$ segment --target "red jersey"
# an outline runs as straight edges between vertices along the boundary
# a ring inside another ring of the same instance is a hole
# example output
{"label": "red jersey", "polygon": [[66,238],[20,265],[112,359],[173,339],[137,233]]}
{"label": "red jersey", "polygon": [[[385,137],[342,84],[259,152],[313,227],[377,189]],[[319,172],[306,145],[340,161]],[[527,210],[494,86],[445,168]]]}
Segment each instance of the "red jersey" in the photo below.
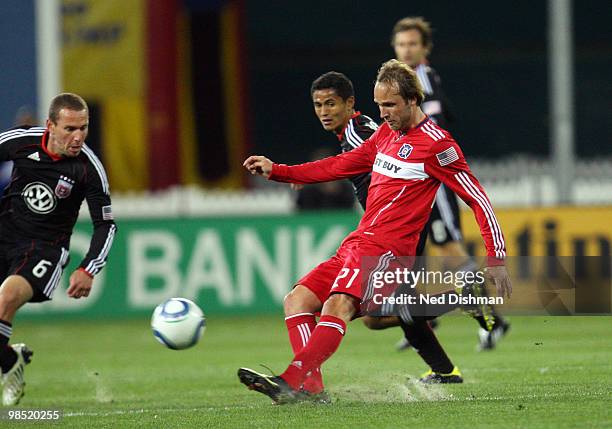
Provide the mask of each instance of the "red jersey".
{"label": "red jersey", "polygon": [[486,193],[471,172],[459,147],[450,134],[436,124],[427,116],[420,124],[406,132],[394,131],[385,123],[368,139],[360,146],[351,151],[321,160],[293,166],[273,164],[270,180],[302,184],[322,182],[350,177],[372,171],[372,176],[367,199],[367,208],[358,227],[347,239],[358,236],[384,244],[400,257],[414,255],[420,234],[429,218],[438,188],[442,182],[463,199],[473,211],[480,228],[491,264],[500,264],[506,254],[503,234]]}

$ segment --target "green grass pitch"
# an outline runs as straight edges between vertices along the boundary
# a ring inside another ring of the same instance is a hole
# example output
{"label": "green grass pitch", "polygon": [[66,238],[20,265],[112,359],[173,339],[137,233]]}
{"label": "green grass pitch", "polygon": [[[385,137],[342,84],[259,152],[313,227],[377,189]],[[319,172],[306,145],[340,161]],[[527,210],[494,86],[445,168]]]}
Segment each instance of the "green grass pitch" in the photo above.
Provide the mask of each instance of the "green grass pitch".
{"label": "green grass pitch", "polygon": [[369,331],[358,321],[351,323],[341,348],[324,367],[325,381],[334,401],[331,405],[306,404],[274,406],[263,395],[249,391],[237,380],[236,371],[239,366],[258,368],[261,362],[280,373],[291,358],[283,320],[281,314],[274,317],[233,318],[209,317],[207,330],[201,342],[193,349],[182,351],[167,350],[153,339],[147,320],[46,322],[16,322],[13,341],[26,341],[36,353],[26,372],[26,394],[19,408],[63,409],[64,416],[57,426],[80,428],[94,427],[151,428],[225,427],[356,428],[412,427],[417,428],[593,428],[612,427],[612,317],[511,317],[512,329],[495,352],[476,353],[476,323],[462,316],[443,317],[438,332],[453,361],[461,368],[466,382],[462,385],[422,386],[413,382],[426,368],[414,351],[396,352],[393,346],[400,336],[401,330]]}

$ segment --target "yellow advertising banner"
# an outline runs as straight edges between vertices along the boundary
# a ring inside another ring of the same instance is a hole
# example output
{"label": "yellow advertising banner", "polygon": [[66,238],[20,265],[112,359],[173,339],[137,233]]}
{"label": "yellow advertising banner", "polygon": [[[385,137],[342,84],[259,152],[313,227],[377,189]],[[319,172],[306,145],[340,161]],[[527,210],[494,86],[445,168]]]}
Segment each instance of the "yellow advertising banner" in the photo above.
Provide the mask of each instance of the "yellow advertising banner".
{"label": "yellow advertising banner", "polygon": [[144,38],[144,0],[132,0],[128,1],[116,0],[63,0],[63,72],[65,88],[89,97],[102,98],[115,96],[128,97],[142,97],[144,93],[144,63],[145,59]]}
{"label": "yellow advertising banner", "polygon": [[102,122],[94,125],[100,128],[100,154],[107,170],[112,191],[140,190],[147,189],[149,176],[146,138],[145,97],[145,56],[146,52],[144,35],[145,21],[145,0],[122,1],[118,0],[64,0],[62,5],[63,15],[63,90],[80,94],[91,104],[95,103],[101,115],[92,119]]}
{"label": "yellow advertising banner", "polygon": [[[550,207],[546,208],[510,209],[502,209],[494,210],[504,233],[508,256],[605,256],[610,254],[610,245],[612,238],[612,207]],[[471,210],[462,211],[462,225],[466,244],[474,247],[476,255],[484,255],[484,248],[480,233]]]}

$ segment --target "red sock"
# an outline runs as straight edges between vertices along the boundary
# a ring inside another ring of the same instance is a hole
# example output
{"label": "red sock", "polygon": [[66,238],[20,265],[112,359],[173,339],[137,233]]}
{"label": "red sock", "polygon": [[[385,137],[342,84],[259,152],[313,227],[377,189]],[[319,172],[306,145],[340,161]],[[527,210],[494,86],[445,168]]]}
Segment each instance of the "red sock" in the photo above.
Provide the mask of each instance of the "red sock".
{"label": "red sock", "polygon": [[[307,343],[316,326],[315,316],[310,313],[301,313],[284,318],[287,327],[290,341],[294,355],[300,352]],[[312,393],[320,393],[323,389],[323,382],[321,372],[319,368],[314,368],[307,377],[303,384],[304,389]]]}
{"label": "red sock", "polygon": [[336,351],[341,341],[346,330],[346,325],[343,320],[333,316],[326,315],[321,317],[308,342],[295,356],[293,360],[287,369],[281,376],[291,387],[297,390],[304,382],[310,372],[319,367]]}

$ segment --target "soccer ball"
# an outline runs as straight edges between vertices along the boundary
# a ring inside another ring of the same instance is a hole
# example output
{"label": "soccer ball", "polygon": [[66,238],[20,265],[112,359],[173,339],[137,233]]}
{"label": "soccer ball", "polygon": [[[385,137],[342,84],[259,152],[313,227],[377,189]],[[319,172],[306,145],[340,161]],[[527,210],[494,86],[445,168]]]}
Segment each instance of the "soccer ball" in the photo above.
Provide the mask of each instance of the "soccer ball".
{"label": "soccer ball", "polygon": [[181,350],[194,346],[199,340],[205,328],[205,318],[201,309],[193,302],[184,298],[171,298],[157,306],[152,314],[151,325],[155,338],[161,343],[167,347],[174,350]]}

